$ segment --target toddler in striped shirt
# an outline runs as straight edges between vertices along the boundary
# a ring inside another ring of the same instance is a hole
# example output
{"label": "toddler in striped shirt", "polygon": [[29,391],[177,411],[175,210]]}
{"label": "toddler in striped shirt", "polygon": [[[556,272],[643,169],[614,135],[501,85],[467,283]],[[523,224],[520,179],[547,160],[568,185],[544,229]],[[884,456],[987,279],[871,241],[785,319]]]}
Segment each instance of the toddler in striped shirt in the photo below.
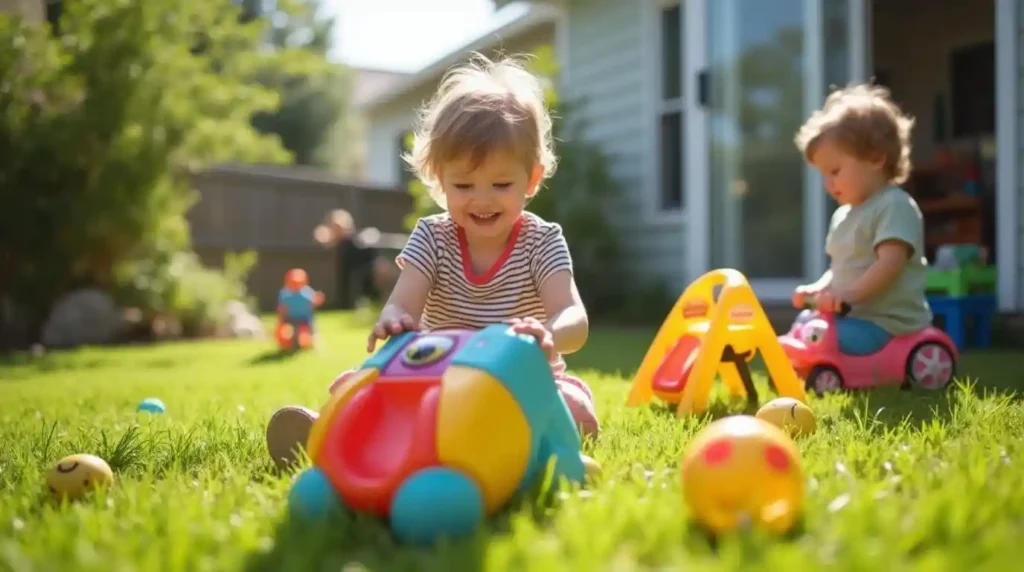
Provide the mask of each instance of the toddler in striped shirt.
{"label": "toddler in striped shirt", "polygon": [[[592,392],[584,382],[568,373],[561,355],[578,351],[588,338],[588,317],[575,283],[571,256],[560,226],[525,211],[526,203],[554,171],[557,161],[552,148],[551,119],[545,107],[541,83],[512,59],[492,62],[478,55],[469,64],[447,73],[434,97],[423,109],[411,152],[404,158],[445,212],[419,219],[397,261],[402,272],[368,339],[367,351],[373,352],[378,342],[411,329],[480,328],[499,322],[510,322],[517,331],[535,336],[551,362],[558,386],[583,436],[596,437],[599,430]],[[275,461],[286,463],[294,459],[293,447],[304,442],[317,414],[302,407],[287,407],[274,414],[267,431],[268,446]],[[347,378],[347,371],[332,384],[332,390]]]}

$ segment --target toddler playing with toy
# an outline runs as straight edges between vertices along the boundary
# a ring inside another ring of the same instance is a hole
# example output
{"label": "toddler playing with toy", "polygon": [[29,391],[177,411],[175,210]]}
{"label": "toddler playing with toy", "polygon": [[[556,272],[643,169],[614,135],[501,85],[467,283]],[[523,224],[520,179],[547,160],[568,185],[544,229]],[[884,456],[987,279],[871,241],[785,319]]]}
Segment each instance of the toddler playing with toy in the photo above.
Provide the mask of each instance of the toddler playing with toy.
{"label": "toddler playing with toy", "polygon": [[[504,321],[521,333],[534,336],[549,358],[560,390],[583,436],[596,436],[599,430],[592,393],[583,381],[567,373],[562,355],[580,350],[589,335],[588,317],[575,283],[571,256],[560,226],[525,211],[525,205],[555,169],[557,160],[552,149],[551,123],[539,81],[511,59],[493,62],[479,55],[469,64],[447,73],[434,98],[426,105],[407,161],[430,190],[431,196],[446,212],[419,219],[396,261],[402,272],[369,337],[366,351],[373,352],[378,342],[408,330],[456,328],[478,329]],[[317,414],[303,408],[286,407],[275,414],[267,428],[268,448],[277,463],[291,462],[296,445],[303,445]],[[346,380],[347,371],[332,384],[331,391]]]}
{"label": "toddler playing with toy", "polygon": [[880,350],[892,337],[916,332],[930,325],[933,317],[925,296],[927,262],[924,256],[922,213],[914,199],[899,186],[907,179],[910,169],[910,135],[914,121],[899,109],[885,88],[869,85],[859,85],[833,92],[827,99],[823,108],[812,114],[796,135],[795,142],[807,161],[822,173],[828,193],[840,204],[831,219],[825,247],[832,266],[815,283],[798,287],[793,295],[793,305],[803,309],[810,300],[825,311],[838,311],[844,301],[851,307],[848,316],[836,320],[838,338],[842,352],[854,355],[868,355]]}

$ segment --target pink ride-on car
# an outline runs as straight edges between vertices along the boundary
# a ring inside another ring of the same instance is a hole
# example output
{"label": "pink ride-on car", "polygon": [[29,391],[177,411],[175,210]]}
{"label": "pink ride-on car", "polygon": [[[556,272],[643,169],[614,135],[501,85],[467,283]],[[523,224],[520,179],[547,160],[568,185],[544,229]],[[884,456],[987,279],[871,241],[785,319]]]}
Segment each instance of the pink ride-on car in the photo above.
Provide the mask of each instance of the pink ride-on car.
{"label": "pink ride-on car", "polygon": [[[810,318],[796,321],[790,331],[778,338],[798,376],[806,380],[807,388],[820,395],[830,391],[876,387],[882,385],[916,386],[924,389],[937,390],[947,387],[954,377],[958,355],[955,345],[949,336],[935,326],[929,326],[918,332],[892,338],[879,351],[866,355],[849,355],[841,351],[837,334],[835,313],[815,311]],[[845,303],[839,316],[844,316],[851,309]]]}

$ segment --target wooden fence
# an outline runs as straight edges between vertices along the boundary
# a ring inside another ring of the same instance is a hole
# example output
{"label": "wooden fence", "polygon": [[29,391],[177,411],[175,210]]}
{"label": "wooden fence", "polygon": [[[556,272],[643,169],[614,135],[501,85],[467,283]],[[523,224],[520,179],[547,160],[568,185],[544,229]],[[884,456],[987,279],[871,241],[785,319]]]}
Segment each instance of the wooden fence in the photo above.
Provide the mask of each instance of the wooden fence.
{"label": "wooden fence", "polygon": [[327,307],[332,306],[330,296],[334,293],[337,274],[337,258],[334,250],[321,247],[313,238],[313,231],[332,209],[343,208],[351,213],[358,228],[376,227],[383,233],[404,233],[403,220],[412,209],[412,198],[406,192],[393,188],[347,183],[321,171],[295,167],[237,165],[220,165],[196,175],[194,183],[202,198],[188,214],[194,248],[206,264],[221,267],[225,252],[251,250],[258,252],[259,260],[248,281],[249,289],[263,311],[273,310],[286,271],[294,266],[307,270],[312,286],[328,294]]}

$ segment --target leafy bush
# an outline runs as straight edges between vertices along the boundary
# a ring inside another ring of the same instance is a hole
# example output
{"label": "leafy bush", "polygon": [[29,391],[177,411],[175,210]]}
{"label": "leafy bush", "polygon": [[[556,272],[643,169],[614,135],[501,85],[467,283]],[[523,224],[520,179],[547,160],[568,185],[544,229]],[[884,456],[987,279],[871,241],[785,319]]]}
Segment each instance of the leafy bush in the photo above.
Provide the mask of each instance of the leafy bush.
{"label": "leafy bush", "polygon": [[[323,65],[312,74],[305,70],[297,74],[287,69],[279,69],[260,78],[261,83],[280,95],[281,107],[271,112],[262,112],[254,116],[253,123],[261,133],[278,135],[284,147],[292,153],[295,163],[329,169],[341,175],[354,175],[358,159],[357,146],[351,144],[352,137],[357,135],[350,111],[355,76],[347,67],[340,65]],[[268,40],[276,49],[303,50],[325,60],[334,47],[333,34],[336,19],[324,9],[324,0],[280,0],[273,3],[261,3],[254,14],[269,23]]]}
{"label": "leafy bush", "polygon": [[192,251],[170,250],[151,258],[137,260],[119,266],[117,298],[129,307],[141,309],[143,323],[149,324],[161,319],[172,319],[179,323],[185,336],[209,335],[216,324],[223,324],[227,317],[227,301],[239,300],[251,307],[255,306],[247,292],[245,284],[246,278],[257,261],[256,252],[250,251],[225,256],[223,270],[216,270],[204,266],[197,255]]}
{"label": "leafy bush", "polygon": [[280,98],[256,79],[283,69],[294,75],[316,70],[323,60],[300,50],[266,50],[263,41],[265,25],[262,20],[241,21],[239,8],[229,0],[80,0],[65,3],[58,36],[51,35],[47,26],[26,23],[15,16],[0,14],[0,67],[0,215],[0,298],[9,297],[27,316],[35,337],[52,303],[63,293],[86,285],[111,290],[128,299],[147,301],[149,312],[163,311],[188,317],[217,306],[220,297],[234,294],[238,276],[215,277],[192,256],[185,214],[195,200],[188,174],[216,162],[288,162],[291,158],[276,136],[261,135],[251,126],[254,114],[276,110]]}

